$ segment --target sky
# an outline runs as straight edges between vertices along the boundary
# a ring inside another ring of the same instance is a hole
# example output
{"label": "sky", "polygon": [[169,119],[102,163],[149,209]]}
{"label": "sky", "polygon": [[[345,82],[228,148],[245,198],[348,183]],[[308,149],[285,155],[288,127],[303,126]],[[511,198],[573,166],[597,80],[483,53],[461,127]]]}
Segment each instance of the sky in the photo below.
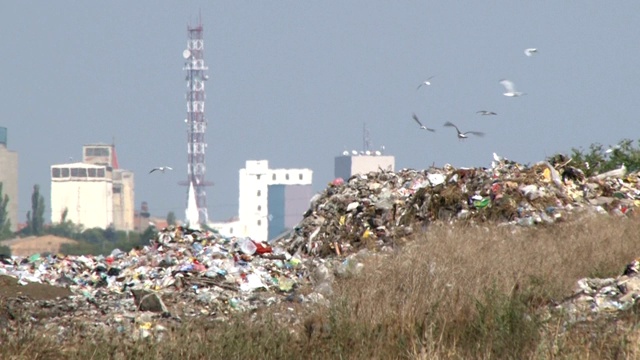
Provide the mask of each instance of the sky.
{"label": "sky", "polygon": [[[207,154],[206,180],[215,183],[206,192],[210,220],[225,220],[238,214],[238,172],[248,160],[268,160],[271,168],[311,168],[314,191],[322,191],[333,178],[334,157],[346,150],[363,150],[364,127],[369,132],[370,148],[395,156],[396,169],[451,165],[458,167],[490,166],[493,152],[524,164],[545,160],[547,156],[596,143],[607,145],[640,138],[639,64],[640,54],[640,2],[557,1],[337,1],[191,1],[141,0],[100,2],[60,1],[7,2],[0,13],[0,126],[8,127],[9,149],[19,154],[19,220],[25,221],[33,185],[39,184],[46,203],[50,205],[50,165],[80,160],[82,144],[115,142],[120,166],[134,172],[136,209],[145,200],[153,216],[164,217],[170,211],[184,218],[187,188],[177,184],[187,178],[186,88],[183,53],[187,43],[187,26],[202,23],[204,30],[204,56],[210,79],[206,84]],[[462,130],[483,131],[487,135],[458,141],[454,129],[441,126],[450,120]],[[500,79],[509,78],[525,96],[514,98],[504,97]],[[434,134],[419,129],[410,116],[415,112],[424,124],[437,130]],[[173,172],[147,174],[154,166],[172,166]],[[477,110],[496,111],[498,116],[477,116]],[[536,56],[526,57],[523,49],[538,48]],[[431,86],[415,87],[432,75]]]}

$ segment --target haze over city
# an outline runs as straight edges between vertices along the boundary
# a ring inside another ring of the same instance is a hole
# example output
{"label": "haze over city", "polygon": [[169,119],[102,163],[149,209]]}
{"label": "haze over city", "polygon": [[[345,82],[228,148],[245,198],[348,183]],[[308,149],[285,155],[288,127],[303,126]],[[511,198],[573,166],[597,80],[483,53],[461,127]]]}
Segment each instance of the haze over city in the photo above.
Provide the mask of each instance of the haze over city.
{"label": "haze over city", "polygon": [[[19,219],[25,221],[33,185],[38,183],[48,205],[50,192],[50,165],[80,160],[82,144],[115,142],[120,166],[135,173],[136,206],[147,200],[152,215],[165,216],[170,210],[183,217],[187,190],[177,182],[186,180],[186,89],[183,52],[187,43],[187,24],[204,26],[204,55],[210,79],[206,82],[207,154],[207,180],[215,183],[208,191],[209,218],[222,221],[238,214],[238,171],[249,160],[268,159],[272,168],[311,168],[314,172],[314,190],[321,191],[333,177],[333,159],[344,151],[363,150],[363,125],[368,129],[371,148],[396,157],[396,168],[424,169],[432,165],[489,166],[493,152],[523,163],[537,162],[550,155],[594,143],[613,144],[625,138],[638,139],[640,105],[637,100],[640,3],[628,1],[605,7],[594,1],[577,3],[555,2],[530,3],[501,1],[488,3],[331,1],[315,2],[114,1],[105,3],[11,2],[0,12],[2,101],[0,125],[8,128],[8,148],[19,153]],[[457,140],[455,129],[442,126],[449,120],[464,130],[482,131],[486,136]],[[500,79],[511,79],[526,96],[506,97]],[[411,118],[413,113],[436,133],[422,131]],[[149,174],[149,169],[168,165],[174,170]],[[496,111],[496,116],[479,116],[478,110]],[[539,50],[532,57],[524,54],[527,47]],[[429,86],[416,87],[432,75]]]}

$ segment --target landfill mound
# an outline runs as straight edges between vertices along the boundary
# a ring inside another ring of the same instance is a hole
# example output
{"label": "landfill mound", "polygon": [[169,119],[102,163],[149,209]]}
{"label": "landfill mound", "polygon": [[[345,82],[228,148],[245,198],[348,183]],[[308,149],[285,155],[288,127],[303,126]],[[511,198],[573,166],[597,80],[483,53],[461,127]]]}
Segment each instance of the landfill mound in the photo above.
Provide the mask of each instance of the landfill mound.
{"label": "landfill mound", "polygon": [[591,177],[585,177],[581,170],[569,165],[570,160],[552,165],[548,162],[540,162],[532,166],[525,166],[495,155],[491,168],[457,169],[448,165],[443,168],[432,168],[422,171],[407,169],[397,172],[383,171],[354,176],[346,181],[337,178],[321,193],[312,198],[310,208],[292,235],[280,240],[290,253],[302,253],[324,257],[354,252],[362,248],[377,249],[392,247],[396,242],[436,221],[465,221],[475,223],[489,222],[527,226],[538,224],[551,224],[577,212],[588,211],[621,215],[629,214],[632,209],[640,205],[640,191],[637,186],[639,173],[628,174],[625,167]]}
{"label": "landfill mound", "polygon": [[[14,277],[24,290],[19,294],[15,285],[5,281],[0,282],[0,293],[7,295],[1,300],[13,320],[20,319],[19,312],[29,314],[22,319],[50,331],[60,338],[71,335],[74,324],[81,322],[88,330],[101,331],[107,329],[129,334],[134,338],[161,337],[171,322],[180,323],[191,317],[225,319],[232,313],[272,307],[283,303],[288,308],[327,303],[335,277],[363,270],[359,257],[392,250],[413,234],[424,231],[431,223],[459,221],[474,223],[491,222],[516,226],[533,226],[537,224],[552,224],[580,211],[628,216],[639,203],[638,173],[627,174],[625,167],[588,178],[567,163],[540,162],[532,166],[526,166],[495,156],[491,168],[458,169],[451,166],[421,170],[381,171],[332,181],[324,191],[313,198],[303,219],[291,233],[267,244],[247,238],[227,238],[213,232],[193,230],[179,226],[162,229],[150,244],[127,253],[117,250],[106,256],[34,255],[27,257],[16,256],[0,259],[0,274]],[[55,299],[23,296],[33,284],[55,287]],[[634,289],[618,292],[627,294]]]}

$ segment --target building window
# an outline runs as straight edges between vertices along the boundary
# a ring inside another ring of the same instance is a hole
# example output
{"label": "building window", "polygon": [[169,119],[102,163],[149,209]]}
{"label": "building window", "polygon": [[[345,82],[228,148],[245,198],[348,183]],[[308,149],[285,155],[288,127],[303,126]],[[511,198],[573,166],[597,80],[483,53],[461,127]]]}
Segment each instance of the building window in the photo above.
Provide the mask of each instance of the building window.
{"label": "building window", "polygon": [[261,176],[260,174],[255,175],[257,176],[257,180],[260,180]]}
{"label": "building window", "polygon": [[272,180],[276,180],[276,175],[275,172],[272,176]]}
{"label": "building window", "polygon": [[257,220],[257,225],[260,226],[261,226],[261,220]]}
{"label": "building window", "polygon": [[68,176],[69,178],[69,168],[61,168],[61,177],[67,178]]}
{"label": "building window", "polygon": [[87,177],[87,169],[85,168],[78,168],[78,176],[81,177]]}
{"label": "building window", "polygon": [[232,226],[229,230],[229,233],[232,234],[233,234],[233,230]]}
{"label": "building window", "polygon": [[78,177],[79,175],[79,170],[81,169],[77,168],[71,168],[71,176],[74,177]]}
{"label": "building window", "polygon": [[301,172],[299,175],[299,180],[303,180],[303,175]]}
{"label": "building window", "polygon": [[109,156],[109,149],[105,148],[86,148],[85,152],[86,156]]}
{"label": "building window", "polygon": [[90,177],[95,178],[97,173],[97,169],[93,168],[89,168],[88,171],[88,177]]}
{"label": "building window", "polygon": [[261,190],[258,190],[257,192],[257,196],[261,196]]}
{"label": "building window", "polygon": [[105,169],[103,168],[99,168],[101,169],[98,169],[97,173],[97,177],[102,178],[106,177],[105,176]]}
{"label": "building window", "polygon": [[289,180],[289,176],[288,172],[285,176],[285,179],[288,180]]}
{"label": "building window", "polygon": [[261,205],[258,205],[257,208],[258,211],[261,211]]}
{"label": "building window", "polygon": [[60,176],[60,168],[52,168],[52,178],[59,178]]}

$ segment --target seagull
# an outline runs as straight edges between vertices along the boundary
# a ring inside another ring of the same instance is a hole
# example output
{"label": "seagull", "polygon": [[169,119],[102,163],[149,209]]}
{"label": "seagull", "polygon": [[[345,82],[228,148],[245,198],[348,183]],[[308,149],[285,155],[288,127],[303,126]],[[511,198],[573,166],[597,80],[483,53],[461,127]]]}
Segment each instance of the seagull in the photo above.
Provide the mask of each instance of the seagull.
{"label": "seagull", "polygon": [[166,166],[163,166],[154,168],[150,171],[149,170],[149,174],[154,172],[155,171],[160,171],[164,173],[166,169],[167,170],[174,170],[170,167]]}
{"label": "seagull", "polygon": [[485,115],[496,115],[498,114],[492,111],[482,110],[478,111],[476,113],[484,116]]}
{"label": "seagull", "polygon": [[448,121],[444,124],[444,126],[449,127],[453,127],[456,129],[458,138],[461,139],[468,138],[468,134],[470,134],[475,135],[480,137],[484,136],[484,133],[480,132],[474,131],[461,132],[457,127],[457,126],[452,123]]}
{"label": "seagull", "polygon": [[530,57],[537,53],[538,52],[537,48],[528,48],[524,50],[525,55],[529,57]]}
{"label": "seagull", "polygon": [[431,85],[431,84],[430,80],[436,76],[432,76],[428,78],[419,85],[418,86],[416,90],[421,89],[419,88],[423,86],[424,85]]}
{"label": "seagull", "polygon": [[515,87],[513,82],[509,80],[505,79],[504,79],[499,82],[499,83],[503,85],[505,87],[506,91],[503,95],[509,97],[517,97],[523,95],[525,95],[525,93],[519,92],[515,90]]}
{"label": "seagull", "polygon": [[415,113],[413,113],[413,119],[417,122],[420,127],[420,129],[427,130],[431,132],[435,132],[435,130],[427,127],[422,124]]}

